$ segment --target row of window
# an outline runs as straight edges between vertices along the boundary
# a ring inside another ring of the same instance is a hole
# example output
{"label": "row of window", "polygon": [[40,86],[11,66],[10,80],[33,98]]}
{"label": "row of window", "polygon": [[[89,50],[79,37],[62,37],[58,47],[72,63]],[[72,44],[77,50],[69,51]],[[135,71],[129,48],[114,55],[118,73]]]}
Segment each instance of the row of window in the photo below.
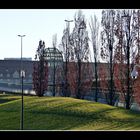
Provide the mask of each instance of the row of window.
{"label": "row of window", "polygon": [[[13,78],[20,78],[20,76],[19,72],[15,71],[12,75]],[[2,73],[0,73],[0,78],[4,77],[4,74]],[[8,74],[7,72],[6,77],[9,78],[10,76],[9,72]],[[32,74],[31,73],[28,77],[28,78],[32,78]]]}
{"label": "row of window", "polygon": [[[15,83],[20,83],[22,81],[19,79],[0,79],[0,83],[8,83],[6,82]],[[23,79],[24,82],[31,83],[32,81],[32,79],[27,79],[29,80]]]}

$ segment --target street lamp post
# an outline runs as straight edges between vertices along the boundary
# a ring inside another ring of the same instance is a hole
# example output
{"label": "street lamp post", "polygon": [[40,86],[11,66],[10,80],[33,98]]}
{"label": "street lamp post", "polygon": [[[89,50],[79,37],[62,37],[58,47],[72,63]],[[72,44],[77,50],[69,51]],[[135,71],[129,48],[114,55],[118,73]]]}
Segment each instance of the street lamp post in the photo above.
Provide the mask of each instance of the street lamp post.
{"label": "street lamp post", "polygon": [[25,76],[25,71],[23,70],[22,57],[22,38],[26,36],[24,35],[19,35],[17,36],[21,37],[21,65],[20,70],[21,82],[22,96],[21,109],[21,116],[20,129],[23,130],[23,112],[24,108],[23,101],[23,79]]}

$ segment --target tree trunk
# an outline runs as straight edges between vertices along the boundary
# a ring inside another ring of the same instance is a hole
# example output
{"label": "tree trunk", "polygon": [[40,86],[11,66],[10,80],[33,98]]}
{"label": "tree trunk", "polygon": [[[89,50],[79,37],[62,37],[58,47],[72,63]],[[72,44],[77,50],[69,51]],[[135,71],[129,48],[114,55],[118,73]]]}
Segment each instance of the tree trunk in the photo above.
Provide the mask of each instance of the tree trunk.
{"label": "tree trunk", "polygon": [[96,87],[95,92],[95,100],[97,103],[98,99],[98,80],[97,67],[97,62],[95,57],[95,89]]}
{"label": "tree trunk", "polygon": [[80,99],[81,97],[81,60],[78,60],[78,87],[77,98]]}

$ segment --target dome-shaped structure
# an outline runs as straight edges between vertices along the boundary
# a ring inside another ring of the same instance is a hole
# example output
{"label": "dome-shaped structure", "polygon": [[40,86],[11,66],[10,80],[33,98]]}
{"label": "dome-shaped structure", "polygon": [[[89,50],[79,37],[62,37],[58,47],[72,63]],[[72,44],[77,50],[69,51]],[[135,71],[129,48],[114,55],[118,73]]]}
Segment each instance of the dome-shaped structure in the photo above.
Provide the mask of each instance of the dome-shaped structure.
{"label": "dome-shaped structure", "polygon": [[45,51],[44,55],[45,61],[46,59],[48,63],[54,63],[55,61],[55,63],[59,62],[63,62],[63,58],[62,54],[57,48],[53,47],[54,48],[46,48]]}
{"label": "dome-shaped structure", "polygon": [[61,81],[63,81],[63,58],[62,54],[57,48],[53,47],[54,48],[47,48],[45,49],[44,58],[47,61],[48,65],[48,89],[51,93],[52,91],[53,96],[55,96],[55,94],[60,94],[61,90],[60,92],[61,85]]}

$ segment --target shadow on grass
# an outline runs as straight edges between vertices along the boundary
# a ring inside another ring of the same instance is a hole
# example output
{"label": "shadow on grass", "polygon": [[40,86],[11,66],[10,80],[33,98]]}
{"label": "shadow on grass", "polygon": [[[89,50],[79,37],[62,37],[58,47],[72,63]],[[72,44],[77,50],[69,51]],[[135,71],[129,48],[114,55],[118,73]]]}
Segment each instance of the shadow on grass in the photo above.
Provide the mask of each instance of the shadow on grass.
{"label": "shadow on grass", "polygon": [[[55,114],[46,114],[42,116],[41,117],[39,113],[37,117],[37,114],[35,118],[29,118],[31,119],[27,118],[25,119],[26,121],[25,129],[32,130],[32,129],[35,130],[73,130],[79,127],[79,126],[88,125],[86,124],[90,122],[91,121],[87,119],[82,117],[83,118],[79,117],[66,116]],[[29,113],[28,116],[31,115],[29,116],[33,115]]]}
{"label": "shadow on grass", "polygon": [[[43,118],[43,116],[47,118],[45,119],[42,119],[42,122],[37,122],[37,117],[35,120],[37,124],[40,123],[42,124],[40,125],[45,125],[46,122],[46,129],[44,126],[39,126],[44,129],[55,130],[71,130],[79,128],[79,129],[87,125],[88,124],[93,123],[91,124],[96,125],[97,120],[99,123],[100,121],[100,120],[104,122],[109,121],[111,120],[106,120],[106,118],[105,117],[108,111],[116,110],[116,108],[103,108],[99,110],[94,111],[94,108],[93,111],[87,113],[85,109],[85,111],[79,110],[72,110],[76,107],[81,107],[85,105],[85,103],[70,103],[66,104],[60,104],[56,106],[49,108],[47,107],[46,109],[38,110],[35,109],[29,110],[27,108],[26,113],[32,114],[29,116],[39,116],[42,118]],[[38,127],[36,126],[37,129],[40,129],[38,125]],[[29,120],[27,121],[31,122]],[[26,118],[28,119],[30,118]],[[45,122],[43,121],[45,120]],[[30,119],[32,118],[33,119],[32,117]]]}
{"label": "shadow on grass", "polygon": [[15,100],[17,100],[17,98],[13,98],[11,99],[0,99],[0,104],[8,102]]}
{"label": "shadow on grass", "polygon": [[[98,110],[94,110],[94,109],[88,112],[87,113],[85,109],[84,112],[82,109],[78,110],[74,108],[77,107],[81,107],[81,108],[86,104],[84,103],[79,102],[77,103],[73,103],[67,102],[69,103],[65,104],[63,102],[55,106],[50,106],[52,107],[47,106],[46,108],[42,108],[41,110],[37,110],[34,108],[31,109],[33,110],[28,110],[28,107],[26,111],[27,112],[33,116],[42,116],[41,118],[45,117],[46,115],[46,119],[41,119],[44,120],[40,123],[43,125],[47,124],[45,125],[47,126],[40,126],[39,128],[39,125],[34,128],[40,129],[40,127],[46,130],[46,129],[53,130],[73,130],[73,129],[77,130],[81,128],[85,130],[84,128],[88,128],[88,126],[89,125],[90,126],[89,128],[93,128],[95,130],[120,130],[136,129],[140,128],[140,119],[137,118],[139,117],[133,119],[130,117],[122,119],[120,118],[110,116],[109,113],[113,111],[118,111],[118,109],[123,113],[127,114],[128,115],[132,115],[133,117],[133,110],[132,112],[128,110],[122,109],[116,107],[110,108],[104,108],[106,107],[101,108]],[[48,102],[51,103],[52,101]],[[45,123],[44,121],[45,120],[46,122]],[[38,123],[37,120],[36,123]]]}

